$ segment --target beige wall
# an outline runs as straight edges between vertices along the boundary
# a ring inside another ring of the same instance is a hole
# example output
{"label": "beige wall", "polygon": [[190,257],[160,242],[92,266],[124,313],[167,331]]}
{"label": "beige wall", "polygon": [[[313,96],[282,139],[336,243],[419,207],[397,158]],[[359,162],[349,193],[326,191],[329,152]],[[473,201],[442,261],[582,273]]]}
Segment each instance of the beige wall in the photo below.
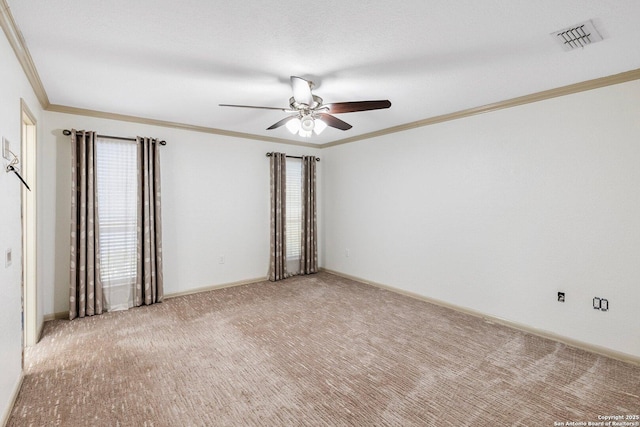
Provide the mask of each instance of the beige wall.
{"label": "beige wall", "polygon": [[[640,290],[640,80],[330,148],[322,151],[324,162],[324,267],[381,283],[596,346],[640,357],[640,338],[637,314]],[[611,311],[603,312],[592,309],[592,297],[608,298]],[[558,290],[566,292],[566,303],[555,302]]]}
{"label": "beige wall", "polygon": [[[0,334],[0,424],[6,415],[13,395],[17,390],[21,375],[22,334],[21,319],[22,248],[21,225],[21,184],[16,176],[4,172],[8,161],[0,157]],[[11,142],[10,150],[21,158],[21,99],[23,99],[40,125],[42,110],[7,39],[2,35],[0,39],[0,142],[3,136]],[[5,267],[5,253],[9,248],[12,252],[12,263],[10,267]],[[29,183],[35,190],[39,183]],[[43,319],[41,309],[38,318]]]}
{"label": "beige wall", "polygon": [[[161,152],[165,294],[188,292],[200,288],[267,277],[269,253],[269,159],[264,155],[269,151],[279,151],[294,155],[319,155],[321,150],[315,149],[214,135],[203,133],[45,111],[43,143],[46,147],[46,161],[41,172],[44,178],[48,197],[43,208],[47,225],[42,241],[46,267],[44,287],[45,314],[51,314],[68,311],[69,256],[70,156],[70,138],[61,134],[63,129],[91,129],[103,134],[132,137],[138,135],[158,137],[168,142]],[[218,264],[218,257],[225,255],[225,264]],[[322,173],[322,160],[318,169],[319,181]]]}

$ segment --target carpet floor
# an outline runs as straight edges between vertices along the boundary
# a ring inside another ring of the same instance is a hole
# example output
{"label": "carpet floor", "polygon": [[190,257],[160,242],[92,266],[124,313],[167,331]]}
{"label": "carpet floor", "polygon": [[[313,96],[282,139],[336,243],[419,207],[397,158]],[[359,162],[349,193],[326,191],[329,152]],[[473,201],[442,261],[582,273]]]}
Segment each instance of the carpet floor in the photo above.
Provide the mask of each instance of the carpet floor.
{"label": "carpet floor", "polygon": [[402,295],[323,272],[315,275],[291,278],[276,283],[262,282],[169,299],[161,304],[72,321],[58,320],[46,323],[41,341],[27,351],[24,381],[7,426],[552,426],[601,421],[599,416],[640,414],[640,366],[614,360]]}

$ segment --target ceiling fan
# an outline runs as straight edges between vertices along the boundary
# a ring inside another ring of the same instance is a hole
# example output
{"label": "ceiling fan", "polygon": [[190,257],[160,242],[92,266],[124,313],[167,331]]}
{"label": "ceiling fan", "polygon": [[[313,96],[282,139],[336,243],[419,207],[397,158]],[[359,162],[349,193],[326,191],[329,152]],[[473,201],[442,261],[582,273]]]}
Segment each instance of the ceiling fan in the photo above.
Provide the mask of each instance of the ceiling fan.
{"label": "ceiling fan", "polygon": [[268,127],[267,130],[275,129],[285,125],[292,134],[297,134],[303,137],[309,137],[314,133],[319,134],[328,126],[345,131],[353,127],[351,125],[331,114],[336,114],[390,108],[391,104],[389,100],[380,100],[345,102],[323,104],[323,99],[312,93],[314,83],[300,77],[292,76],[290,78],[293,94],[289,101],[289,108],[268,107],[226,104],[219,104],[219,106],[275,110],[279,110],[290,114],[290,115]]}

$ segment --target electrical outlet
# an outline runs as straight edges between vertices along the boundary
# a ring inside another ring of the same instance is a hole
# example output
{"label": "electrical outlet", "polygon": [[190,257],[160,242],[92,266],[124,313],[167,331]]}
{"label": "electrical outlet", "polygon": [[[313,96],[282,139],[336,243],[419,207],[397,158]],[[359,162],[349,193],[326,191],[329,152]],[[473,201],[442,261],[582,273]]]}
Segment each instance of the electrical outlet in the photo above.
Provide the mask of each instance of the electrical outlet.
{"label": "electrical outlet", "polygon": [[609,303],[607,299],[597,297],[593,297],[593,308],[597,310],[606,311],[610,310],[609,309]]}
{"label": "electrical outlet", "polygon": [[219,264],[225,264],[225,257],[224,255],[220,255],[218,259]]}
{"label": "electrical outlet", "polygon": [[565,293],[563,292],[558,292],[557,294],[557,298],[558,302],[565,302]]}
{"label": "electrical outlet", "polygon": [[349,257],[350,255],[350,251],[347,247],[347,249],[345,249],[345,257]]}

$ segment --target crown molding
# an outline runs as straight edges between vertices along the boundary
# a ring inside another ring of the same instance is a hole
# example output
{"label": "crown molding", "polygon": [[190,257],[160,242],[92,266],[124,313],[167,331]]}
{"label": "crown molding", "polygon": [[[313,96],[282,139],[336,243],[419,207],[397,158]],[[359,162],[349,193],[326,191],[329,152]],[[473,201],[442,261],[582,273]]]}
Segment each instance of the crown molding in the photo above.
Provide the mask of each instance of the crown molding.
{"label": "crown molding", "polygon": [[225,136],[247,139],[312,148],[319,148],[319,144],[297,142],[281,138],[271,137],[239,132],[223,130],[220,129],[175,122],[146,118],[135,116],[105,112],[61,105],[55,104],[50,104],[46,109],[47,111],[107,119],[128,122],[164,127]]}
{"label": "crown molding", "polygon": [[472,116],[545,100],[600,88],[640,79],[640,69],[636,69],[630,71],[586,81],[510,99],[494,103],[420,120],[368,133],[323,144],[318,147],[322,148],[326,148],[404,131],[416,128],[459,119]]}
{"label": "crown molding", "polygon": [[112,113],[103,112],[67,106],[52,104],[44,109],[50,111],[103,118],[179,129],[226,136],[312,148],[322,149],[413,129],[500,110],[563,96],[623,83],[640,79],[640,69],[636,69],[625,72],[556,88],[481,106],[416,121],[323,144],[304,143],[281,138],[271,137],[186,124]]}
{"label": "crown molding", "polygon": [[18,60],[21,65],[30,84],[42,107],[46,109],[50,104],[49,100],[32,58],[26,46],[26,43],[14,20],[9,7],[5,0],[0,0],[0,25],[5,33],[6,37],[15,53]]}

